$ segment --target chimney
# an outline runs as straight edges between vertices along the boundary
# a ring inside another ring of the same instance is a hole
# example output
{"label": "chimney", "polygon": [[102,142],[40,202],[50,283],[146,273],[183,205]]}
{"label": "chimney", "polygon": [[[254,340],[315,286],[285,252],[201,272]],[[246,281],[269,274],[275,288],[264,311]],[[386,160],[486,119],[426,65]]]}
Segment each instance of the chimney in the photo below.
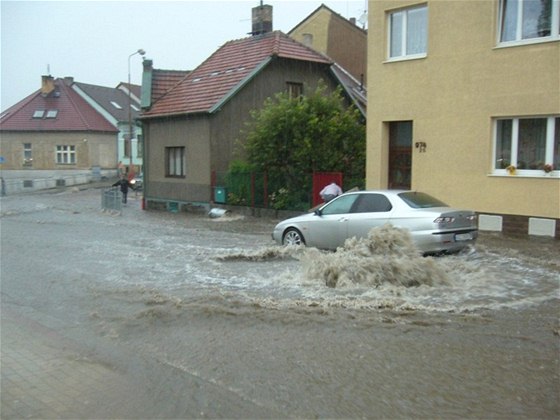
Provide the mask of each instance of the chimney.
{"label": "chimney", "polygon": [[351,21],[349,22],[355,25],[356,25],[356,18],[354,17],[351,17],[349,20]]}
{"label": "chimney", "polygon": [[272,11],[273,7],[270,5],[263,5],[262,0],[261,1],[260,6],[254,7],[252,10],[252,30],[251,34],[255,36],[267,33],[272,32],[273,28]]}
{"label": "chimney", "polygon": [[[150,108],[152,104],[152,94],[153,72],[154,72],[153,65],[153,60],[149,59],[144,59],[142,65],[143,63],[143,70],[141,88],[141,107],[144,111]],[[130,89],[130,86],[127,88]]]}
{"label": "chimney", "polygon": [[65,85],[70,86],[73,84],[74,80],[74,78],[72,77],[67,77],[69,76],[65,77],[64,76],[64,81]]}
{"label": "chimney", "polygon": [[54,79],[51,75],[46,75],[42,76],[41,95],[46,96],[53,91],[54,91],[55,87]]}

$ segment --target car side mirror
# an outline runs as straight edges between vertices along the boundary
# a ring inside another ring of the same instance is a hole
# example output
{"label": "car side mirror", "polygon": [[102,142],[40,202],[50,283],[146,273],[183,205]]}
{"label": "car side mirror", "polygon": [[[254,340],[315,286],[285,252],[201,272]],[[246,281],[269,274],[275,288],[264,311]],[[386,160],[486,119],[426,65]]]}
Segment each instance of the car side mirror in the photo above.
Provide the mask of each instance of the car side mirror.
{"label": "car side mirror", "polygon": [[314,212],[315,215],[317,216],[321,216],[322,214],[322,213],[321,209],[316,209]]}

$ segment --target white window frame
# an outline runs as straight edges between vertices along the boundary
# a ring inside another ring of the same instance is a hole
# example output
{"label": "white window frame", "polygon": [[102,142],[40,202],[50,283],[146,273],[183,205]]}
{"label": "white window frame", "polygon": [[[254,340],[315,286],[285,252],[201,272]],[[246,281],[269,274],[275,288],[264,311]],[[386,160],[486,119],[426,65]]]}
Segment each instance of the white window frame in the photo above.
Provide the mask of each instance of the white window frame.
{"label": "white window frame", "polygon": [[[541,118],[547,120],[546,144],[545,153],[545,164],[553,164],[554,160],[554,147],[556,120],[560,115],[538,115],[536,116],[512,117],[503,117],[495,118],[493,122],[493,144],[492,167],[492,174],[500,176],[509,176],[513,174],[520,176],[539,177],[560,177],[560,162],[557,162],[552,172],[547,173],[542,169],[517,169],[518,163],[519,127],[519,122],[524,119],[530,119]],[[497,168],[498,164],[497,148],[498,134],[498,121],[512,121],[512,132],[511,139],[510,160],[509,164],[514,168],[514,173],[505,168],[501,169]]]}
{"label": "white window frame", "polygon": [[[428,8],[427,4],[422,4],[416,5],[407,8],[391,11],[387,13],[387,61],[398,61],[425,58],[427,56],[428,46],[428,38],[429,21]],[[421,9],[425,9],[426,16],[425,29],[425,52],[410,54],[408,53],[409,47],[407,44],[408,26],[408,16],[411,11],[417,11]],[[391,45],[392,47],[392,18],[397,15],[402,15],[401,44],[401,54],[399,55],[392,56]]]}
{"label": "white window frame", "polygon": [[32,166],[33,160],[32,147],[32,143],[23,143],[23,165],[26,166]]}
{"label": "white window frame", "polygon": [[[523,39],[523,2],[528,0],[499,0],[499,6],[497,34],[497,44],[501,47],[506,47],[530,44],[554,41],[560,40],[560,0],[551,0],[551,34],[547,36],[529,38]],[[502,41],[502,31],[504,23],[504,12],[506,2],[517,2],[517,10],[515,35],[515,39],[512,40]]]}
{"label": "white window frame", "polygon": [[56,163],[60,165],[74,165],[77,163],[76,152],[76,146],[72,145],[56,145]]}

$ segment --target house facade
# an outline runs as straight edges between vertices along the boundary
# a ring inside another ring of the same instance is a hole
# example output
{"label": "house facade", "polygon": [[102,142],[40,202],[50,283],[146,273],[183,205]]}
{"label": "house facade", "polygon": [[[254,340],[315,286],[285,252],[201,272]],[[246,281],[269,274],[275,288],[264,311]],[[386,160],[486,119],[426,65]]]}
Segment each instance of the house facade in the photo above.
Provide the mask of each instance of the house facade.
{"label": "house facade", "polygon": [[92,107],[77,93],[72,89],[73,78],[55,78],[51,76],[42,76],[41,89],[4,111],[0,119],[0,147],[2,158],[0,169],[7,194],[23,191],[87,182],[94,176],[105,174],[108,170],[114,173],[117,163],[117,128]]}
{"label": "house facade", "polygon": [[367,76],[367,31],[357,26],[355,18],[347,19],[323,4],[314,11],[291,30],[288,35],[299,42],[329,57],[349,73],[364,86],[367,86],[366,80]]}
{"label": "house facade", "polygon": [[[127,137],[131,125],[135,125],[139,109],[139,86],[131,86],[132,105],[137,108],[128,113],[128,85],[111,88],[75,82],[72,77],[56,78],[49,76],[42,76],[40,89],[4,111],[0,119],[0,152],[2,159],[0,170],[8,194],[17,192],[83,183],[104,176],[116,176],[119,161],[123,161],[122,168],[123,172],[130,168],[129,163],[139,170],[142,164],[141,158],[142,152],[141,143],[137,141],[130,142]],[[142,133],[139,126],[133,133]]]}
{"label": "house facade", "polygon": [[140,111],[140,86],[121,82],[116,88],[112,88],[78,82],[74,82],[71,87],[96,110],[118,129],[117,150],[117,160],[120,173],[138,173],[142,172],[143,143],[142,128],[138,118]]}
{"label": "house facade", "polygon": [[286,91],[295,96],[305,94],[305,89],[315,89],[321,79],[333,92],[339,83],[333,70],[331,60],[280,32],[263,33],[226,43],[197,68],[185,76],[167,91],[161,88],[162,83],[170,87],[176,74],[154,69],[150,60],[145,60],[142,100],[143,112],[142,116],[145,150],[144,194],[147,205],[158,202],[193,203],[207,204],[213,200],[212,176],[214,172],[227,171],[232,160],[240,158],[238,144],[243,141],[243,130],[252,110],[261,108],[267,98]]}
{"label": "house facade", "polygon": [[479,227],[486,230],[523,233],[560,237],[560,1],[538,2],[523,0],[462,1],[369,1],[368,91],[367,162],[367,188],[412,188],[430,193],[454,206],[471,208],[479,212]]}

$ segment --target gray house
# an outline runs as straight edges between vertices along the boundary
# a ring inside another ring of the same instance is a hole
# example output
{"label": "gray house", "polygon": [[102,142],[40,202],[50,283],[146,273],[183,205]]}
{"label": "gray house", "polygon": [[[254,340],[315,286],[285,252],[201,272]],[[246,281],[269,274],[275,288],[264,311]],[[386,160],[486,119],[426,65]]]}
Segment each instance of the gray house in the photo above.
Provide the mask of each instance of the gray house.
{"label": "gray house", "polygon": [[262,107],[266,99],[285,91],[294,96],[305,94],[304,89],[315,89],[321,79],[332,92],[343,83],[345,92],[349,93],[360,86],[356,80],[351,88],[347,84],[351,77],[334,64],[331,59],[279,32],[252,31],[257,34],[247,38],[227,42],[192,72],[181,73],[154,69],[151,60],[145,60],[142,90],[142,119],[145,144],[144,167],[144,196],[147,207],[156,202],[180,204],[190,203],[207,204],[213,201],[213,173],[227,170],[234,157],[238,140],[243,142],[242,133],[245,122],[249,120],[251,111]]}

